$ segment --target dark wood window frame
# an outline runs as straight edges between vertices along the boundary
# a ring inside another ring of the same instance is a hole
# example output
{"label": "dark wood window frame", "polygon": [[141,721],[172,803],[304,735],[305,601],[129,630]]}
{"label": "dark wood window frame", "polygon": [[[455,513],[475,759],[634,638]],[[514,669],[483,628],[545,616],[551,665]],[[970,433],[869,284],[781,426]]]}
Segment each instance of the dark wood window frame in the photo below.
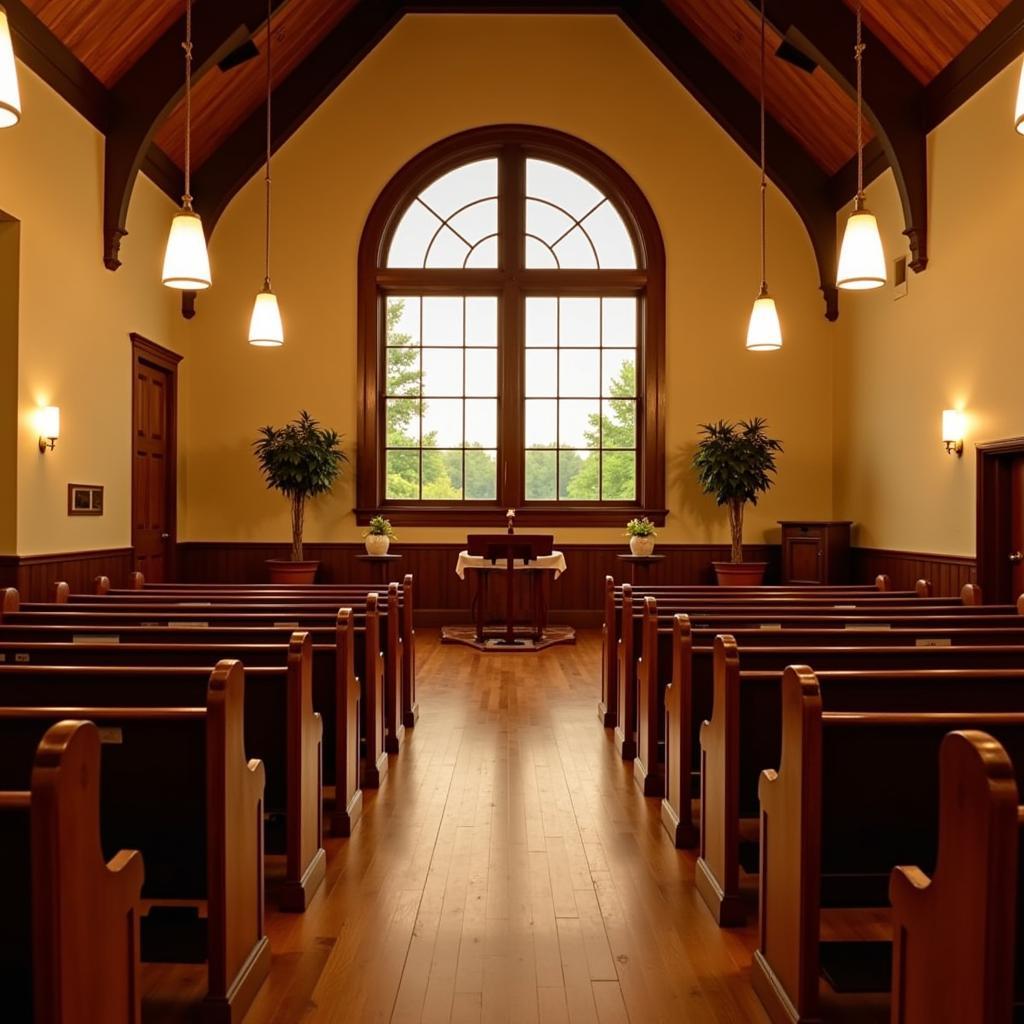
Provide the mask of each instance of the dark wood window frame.
{"label": "dark wood window frame", "polygon": [[[357,306],[359,418],[357,472],[357,521],[364,525],[372,515],[385,514],[397,525],[491,525],[512,505],[521,525],[618,526],[634,515],[647,515],[660,526],[665,520],[665,262],[663,241],[654,213],[640,189],[620,166],[597,149],[564,133],[533,126],[503,125],[470,130],[441,141],[410,160],[381,192],[367,219],[359,249]],[[523,347],[518,344],[499,358],[498,491],[495,501],[402,501],[385,499],[384,412],[380,398],[385,371],[383,338],[384,306],[388,294],[499,295],[499,351],[505,339],[521,337],[523,301],[527,295],[595,296],[634,296],[638,297],[637,440],[637,500],[628,502],[524,501]],[[639,270],[525,269],[525,208],[506,197],[524,195],[525,160],[531,157],[550,161],[581,174],[613,202],[634,242]],[[497,269],[388,269],[385,259],[395,230],[410,203],[434,180],[465,163],[499,156],[499,252]]]}

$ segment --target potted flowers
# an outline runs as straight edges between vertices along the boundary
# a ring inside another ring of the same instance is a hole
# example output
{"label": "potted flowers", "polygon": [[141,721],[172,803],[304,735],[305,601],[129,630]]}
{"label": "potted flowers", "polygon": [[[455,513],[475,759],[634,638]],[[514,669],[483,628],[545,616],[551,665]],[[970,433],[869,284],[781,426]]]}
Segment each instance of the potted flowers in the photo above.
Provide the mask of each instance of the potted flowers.
{"label": "potted flowers", "polygon": [[654,524],[646,517],[632,519],[628,522],[626,528],[626,534],[630,539],[629,543],[632,554],[636,556],[645,557],[649,556],[653,553],[656,535]]}
{"label": "potted flowers", "polygon": [[387,554],[391,542],[395,537],[391,523],[387,518],[378,515],[370,518],[368,530],[364,535],[366,553],[371,556],[382,556]]}
{"label": "potted flowers", "polygon": [[743,562],[742,537],[744,508],[746,503],[756,504],[760,493],[768,491],[774,483],[772,476],[776,471],[775,455],[783,451],[782,442],[767,436],[765,419],[758,417],[751,420],[732,423],[722,420],[715,424],[701,424],[701,435],[692,461],[703,491],[715,497],[718,505],[728,505],[731,536],[731,562],[713,562],[719,585],[756,586],[763,582],[766,562]]}
{"label": "potted flowers", "polygon": [[349,460],[341,448],[341,437],[335,431],[323,428],[305,410],[296,419],[280,428],[268,426],[260,428],[261,437],[252,443],[257,461],[269,488],[276,489],[288,498],[291,508],[292,544],[290,561],[273,559],[267,561],[272,583],[313,583],[319,562],[303,560],[303,535],[305,506],[308,499],[330,492],[339,477],[343,464]]}

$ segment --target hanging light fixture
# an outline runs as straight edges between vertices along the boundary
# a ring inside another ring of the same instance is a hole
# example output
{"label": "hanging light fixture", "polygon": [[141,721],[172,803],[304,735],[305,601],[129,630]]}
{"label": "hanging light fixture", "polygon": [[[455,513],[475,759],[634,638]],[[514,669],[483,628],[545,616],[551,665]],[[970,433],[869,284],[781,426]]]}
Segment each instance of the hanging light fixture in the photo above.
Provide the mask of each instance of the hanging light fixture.
{"label": "hanging light fixture", "polygon": [[840,252],[836,282],[838,288],[849,290],[865,290],[883,286],[887,279],[885,258],[876,218],[866,207],[864,200],[862,107],[863,103],[862,64],[865,46],[862,40],[862,9],[858,1],[856,13],[856,35],[855,54],[857,103],[856,120],[857,142],[857,193],[853,210],[848,218]]}
{"label": "hanging light fixture", "polygon": [[251,317],[248,338],[250,345],[261,347],[278,347],[284,344],[283,326],[277,298],[271,287],[270,272],[271,188],[271,147],[272,143],[271,124],[272,98],[271,29],[271,0],[268,0],[267,14],[266,69],[266,164],[265,187],[265,273],[262,288],[256,296]]}
{"label": "hanging light fixture", "polygon": [[15,126],[19,122],[21,115],[21,101],[9,22],[6,10],[0,5],[0,128]]}
{"label": "hanging light fixture", "polygon": [[761,0],[760,71],[760,222],[761,282],[759,294],[755,300],[748,325],[746,348],[752,351],[773,351],[782,348],[781,327],[775,302],[768,292],[766,280],[766,193],[767,189],[765,127],[765,2]]}
{"label": "hanging light fixture", "polygon": [[1015,112],[1014,126],[1017,133],[1024,135],[1024,64],[1022,64],[1021,73],[1019,78]]}
{"label": "hanging light fixture", "polygon": [[173,218],[164,257],[162,283],[169,288],[195,291],[209,288],[212,282],[209,260],[201,218],[192,208],[192,197],[190,193],[191,99],[192,39],[191,0],[186,0],[186,37],[184,45],[186,73],[185,88],[186,124],[185,145],[184,190],[181,209]]}

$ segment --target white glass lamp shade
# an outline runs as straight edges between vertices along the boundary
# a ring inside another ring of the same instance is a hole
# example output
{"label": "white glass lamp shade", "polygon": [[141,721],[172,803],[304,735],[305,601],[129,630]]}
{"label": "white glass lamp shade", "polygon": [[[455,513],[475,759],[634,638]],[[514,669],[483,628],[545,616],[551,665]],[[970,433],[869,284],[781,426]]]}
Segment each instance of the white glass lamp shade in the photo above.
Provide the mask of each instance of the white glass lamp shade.
{"label": "white glass lamp shade", "polygon": [[958,409],[947,409],[942,411],[942,442],[955,443],[962,442],[964,435],[964,414]]}
{"label": "white glass lamp shade", "polygon": [[21,118],[21,100],[8,17],[4,8],[0,5],[0,128],[16,125]]}
{"label": "white glass lamp shade", "polygon": [[209,288],[212,282],[209,260],[201,218],[196,212],[183,208],[174,216],[168,238],[163,265],[162,282],[165,286],[176,289],[197,291]]}
{"label": "white glass lamp shade", "polygon": [[881,287],[886,283],[887,273],[884,253],[876,217],[858,202],[847,222],[840,252],[837,276],[837,288],[849,290],[863,290]]}
{"label": "white glass lamp shade", "polygon": [[1014,126],[1016,131],[1020,134],[1024,135],[1024,65],[1022,63],[1021,74],[1019,79],[1015,110]]}
{"label": "white glass lamp shade", "polygon": [[60,436],[60,408],[55,406],[47,406],[40,409],[38,415],[38,428],[40,436],[50,440],[57,440]]}
{"label": "white glass lamp shade", "polygon": [[268,288],[264,288],[256,296],[252,313],[249,330],[249,344],[258,347],[278,347],[284,344],[283,324],[276,295]]}
{"label": "white glass lamp shade", "polygon": [[746,348],[751,351],[773,351],[782,348],[782,333],[775,300],[763,289],[754,302],[748,326]]}

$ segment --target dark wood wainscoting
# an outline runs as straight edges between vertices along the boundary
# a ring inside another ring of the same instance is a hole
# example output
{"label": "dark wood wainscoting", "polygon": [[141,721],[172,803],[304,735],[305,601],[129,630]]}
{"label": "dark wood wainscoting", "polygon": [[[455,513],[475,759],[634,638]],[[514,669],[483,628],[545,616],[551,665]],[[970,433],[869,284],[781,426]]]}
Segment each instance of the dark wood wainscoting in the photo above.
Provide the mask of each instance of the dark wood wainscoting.
{"label": "dark wood wainscoting", "polygon": [[853,582],[869,582],[878,574],[889,574],[894,589],[907,589],[912,587],[917,579],[924,578],[933,582],[935,596],[953,596],[959,593],[964,584],[976,581],[976,563],[974,558],[870,548],[854,548],[851,553]]}
{"label": "dark wood wainscoting", "polygon": [[92,592],[95,576],[107,575],[115,586],[127,586],[129,575],[133,568],[132,548],[122,548],[23,556],[0,556],[0,585],[17,587],[24,600],[42,601],[51,600],[54,582],[67,581],[73,592]]}
{"label": "dark wood wainscoting", "polygon": [[[562,544],[569,570],[551,587],[551,614],[555,620],[574,625],[599,625],[605,575],[621,580],[629,577],[617,554],[629,552],[624,540],[622,544]],[[411,571],[416,579],[416,601],[422,625],[451,623],[455,612],[464,620],[469,616],[469,585],[456,577],[454,567],[462,543],[445,544],[396,544],[393,551],[404,556],[394,567],[395,579]],[[184,542],[178,545],[179,573],[181,581],[225,581],[256,582],[267,579],[266,558],[288,558],[287,544]],[[727,545],[664,545],[658,545],[657,552],[668,556],[652,568],[647,582],[709,584],[715,582],[711,562],[729,558]],[[363,544],[305,544],[305,557],[321,561],[319,582],[372,580],[371,568],[354,557],[364,552]],[[780,554],[777,545],[749,545],[744,548],[749,558],[768,561],[768,582],[778,582]]]}

